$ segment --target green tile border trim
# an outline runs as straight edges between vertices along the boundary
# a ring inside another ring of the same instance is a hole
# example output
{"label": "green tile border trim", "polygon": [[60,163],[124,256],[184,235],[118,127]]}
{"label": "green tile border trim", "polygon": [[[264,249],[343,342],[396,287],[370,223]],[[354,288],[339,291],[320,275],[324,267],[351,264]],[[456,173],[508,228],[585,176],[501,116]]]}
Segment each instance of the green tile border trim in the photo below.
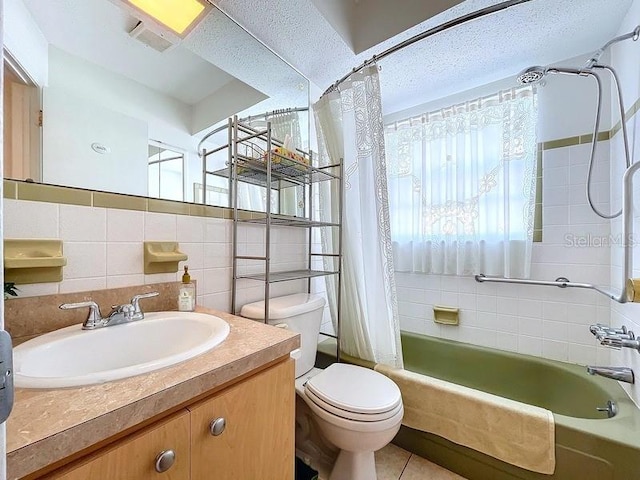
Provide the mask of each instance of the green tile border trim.
{"label": "green tile border trim", "polygon": [[67,204],[86,206],[92,206],[92,192],[87,190],[48,185],[34,183],[32,182],[21,182],[16,184],[17,190],[17,199],[22,200],[40,201],[52,203]]}
{"label": "green tile border trim", "polygon": [[542,150],[548,150],[557,148],[561,148],[570,146],[579,145],[580,143],[580,136],[575,136],[544,142],[542,143],[543,147]]}
{"label": "green tile border trim", "polygon": [[17,186],[15,182],[8,180],[4,180],[3,183],[3,197],[9,199],[16,199],[17,195]]}
{"label": "green tile border trim", "polygon": [[[159,199],[154,199],[138,196],[90,190],[72,187],[57,186],[24,181],[5,179],[3,183],[3,198],[8,199],[13,199],[96,207],[183,215],[224,219],[232,219],[234,211],[230,208]],[[254,214],[260,214],[260,212],[255,212],[240,210],[242,218],[249,218]]]}
{"label": "green tile border trim", "polygon": [[185,203],[173,201],[148,198],[148,212],[165,213],[170,213],[182,215],[190,215],[190,208],[188,203]]}
{"label": "green tile border trim", "polygon": [[101,192],[93,192],[93,207],[99,207],[132,210],[143,211],[147,211],[148,207],[148,199],[146,198],[126,195]]}

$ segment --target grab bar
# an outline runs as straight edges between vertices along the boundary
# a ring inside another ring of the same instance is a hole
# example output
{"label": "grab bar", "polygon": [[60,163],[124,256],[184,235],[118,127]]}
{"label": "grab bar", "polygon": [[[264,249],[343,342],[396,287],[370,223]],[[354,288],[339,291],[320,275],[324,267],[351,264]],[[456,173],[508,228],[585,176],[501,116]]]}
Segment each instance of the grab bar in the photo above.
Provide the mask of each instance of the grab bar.
{"label": "grab bar", "polygon": [[559,277],[554,281],[529,280],[527,279],[515,279],[500,277],[490,277],[483,274],[475,275],[475,280],[480,283],[488,282],[516,284],[550,286],[555,286],[561,288],[576,288],[591,289],[603,294],[616,301],[616,295],[596,285],[585,283],[572,282],[568,279],[564,277]]}

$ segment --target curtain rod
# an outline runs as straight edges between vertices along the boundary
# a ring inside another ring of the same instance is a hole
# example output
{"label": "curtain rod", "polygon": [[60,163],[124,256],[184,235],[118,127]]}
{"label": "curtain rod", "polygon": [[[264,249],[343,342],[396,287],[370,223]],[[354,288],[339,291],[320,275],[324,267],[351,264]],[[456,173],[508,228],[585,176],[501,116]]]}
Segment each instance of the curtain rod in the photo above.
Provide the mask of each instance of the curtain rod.
{"label": "curtain rod", "polygon": [[265,112],[260,114],[249,116],[239,119],[239,122],[249,122],[261,118],[266,118],[270,116],[278,115],[279,114],[290,113],[307,111],[310,109],[307,107],[296,107],[294,108],[290,108],[278,109],[271,111]]}
{"label": "curtain rod", "polygon": [[322,95],[323,96],[335,90],[353,74],[378,61],[398,51],[419,41],[441,32],[468,22],[506,9],[521,4],[528,2],[532,0],[509,0],[476,11],[456,18],[443,23],[418,34],[396,45],[391,47],[379,54],[365,61],[360,65],[354,68],[347,74],[332,84]]}

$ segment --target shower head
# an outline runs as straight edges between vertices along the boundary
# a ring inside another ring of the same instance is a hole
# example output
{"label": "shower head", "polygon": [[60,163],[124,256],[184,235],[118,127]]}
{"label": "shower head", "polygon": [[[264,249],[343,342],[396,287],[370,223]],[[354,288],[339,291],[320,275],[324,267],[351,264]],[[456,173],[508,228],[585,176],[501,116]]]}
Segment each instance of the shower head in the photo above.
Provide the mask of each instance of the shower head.
{"label": "shower head", "polygon": [[527,68],[518,74],[517,79],[518,83],[525,85],[530,84],[536,84],[540,82],[544,77],[547,73],[548,69],[546,67],[538,66],[533,66]]}
{"label": "shower head", "polygon": [[564,67],[552,67],[532,66],[522,71],[516,78],[519,83],[524,85],[539,84],[547,74],[560,74],[582,76],[597,76],[589,69],[579,69]]}

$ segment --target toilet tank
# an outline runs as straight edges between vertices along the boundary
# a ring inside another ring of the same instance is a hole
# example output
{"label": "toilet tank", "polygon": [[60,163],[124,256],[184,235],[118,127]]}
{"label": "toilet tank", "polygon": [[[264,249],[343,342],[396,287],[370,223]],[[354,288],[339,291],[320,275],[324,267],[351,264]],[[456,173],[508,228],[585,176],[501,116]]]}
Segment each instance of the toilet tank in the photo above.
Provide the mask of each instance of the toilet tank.
{"label": "toilet tank", "polygon": [[[301,335],[301,356],[296,359],[295,372],[296,378],[309,371],[314,366],[319,332],[322,321],[325,300],[322,296],[304,293],[300,293],[270,299],[269,306],[269,317],[268,324],[273,325],[285,325],[290,330]],[[265,305],[264,300],[242,306],[240,314],[242,317],[264,321]]]}

